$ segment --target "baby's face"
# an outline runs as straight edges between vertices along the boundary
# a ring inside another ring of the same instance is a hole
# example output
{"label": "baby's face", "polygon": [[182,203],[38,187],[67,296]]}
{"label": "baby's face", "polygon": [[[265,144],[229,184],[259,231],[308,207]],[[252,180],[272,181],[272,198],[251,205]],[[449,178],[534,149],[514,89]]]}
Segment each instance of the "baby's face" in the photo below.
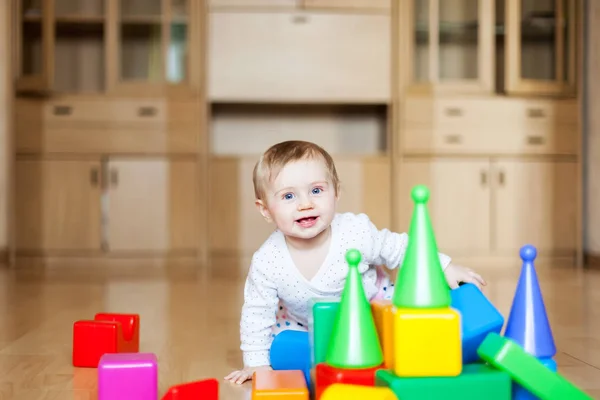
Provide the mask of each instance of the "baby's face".
{"label": "baby's face", "polygon": [[289,164],[284,167],[273,182],[269,186],[267,193],[267,207],[270,215],[279,229],[287,236],[304,239],[310,239],[322,232],[329,226],[335,214],[337,199],[334,185],[330,179],[325,163],[320,158],[297,161]]}

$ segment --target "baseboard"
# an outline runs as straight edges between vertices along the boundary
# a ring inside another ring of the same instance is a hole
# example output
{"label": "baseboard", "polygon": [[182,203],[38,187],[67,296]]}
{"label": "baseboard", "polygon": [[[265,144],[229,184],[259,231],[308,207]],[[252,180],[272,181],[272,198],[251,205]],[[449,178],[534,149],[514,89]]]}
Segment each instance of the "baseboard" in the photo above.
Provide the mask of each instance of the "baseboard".
{"label": "baseboard", "polygon": [[586,267],[586,268],[600,270],[600,254],[596,253],[586,253],[584,257],[584,263]]}

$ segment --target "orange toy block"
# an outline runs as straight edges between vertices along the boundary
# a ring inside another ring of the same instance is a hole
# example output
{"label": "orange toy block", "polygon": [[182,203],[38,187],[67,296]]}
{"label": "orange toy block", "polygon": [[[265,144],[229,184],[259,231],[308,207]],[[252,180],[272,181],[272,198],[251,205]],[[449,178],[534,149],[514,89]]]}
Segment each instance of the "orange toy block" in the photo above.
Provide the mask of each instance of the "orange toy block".
{"label": "orange toy block", "polygon": [[218,400],[219,392],[219,385],[217,379],[207,379],[205,380],[195,381],[172,386],[161,400]]}
{"label": "orange toy block", "polygon": [[393,331],[394,325],[394,317],[395,309],[391,301],[392,300],[373,300],[371,303],[371,307],[374,320],[384,355],[384,364],[386,369],[393,369],[394,351],[394,335]]}
{"label": "orange toy block", "polygon": [[275,400],[309,400],[309,393],[304,375],[301,370],[259,370],[254,373],[252,383],[252,400],[272,399]]}

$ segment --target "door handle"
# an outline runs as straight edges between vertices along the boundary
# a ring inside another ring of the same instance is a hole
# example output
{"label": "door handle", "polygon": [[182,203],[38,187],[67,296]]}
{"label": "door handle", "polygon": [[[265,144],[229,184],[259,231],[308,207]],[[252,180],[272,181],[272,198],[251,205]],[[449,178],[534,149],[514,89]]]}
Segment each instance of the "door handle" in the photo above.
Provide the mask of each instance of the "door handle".
{"label": "door handle", "polygon": [[93,187],[94,187],[98,186],[99,178],[99,172],[98,168],[94,167],[93,166],[90,170],[90,181]]}
{"label": "door handle", "polygon": [[119,176],[118,175],[118,171],[115,169],[111,169],[110,174],[110,181],[112,186],[115,187],[118,185]]}
{"label": "door handle", "polygon": [[505,175],[504,171],[500,171],[498,177],[499,183],[502,187],[505,183]]}

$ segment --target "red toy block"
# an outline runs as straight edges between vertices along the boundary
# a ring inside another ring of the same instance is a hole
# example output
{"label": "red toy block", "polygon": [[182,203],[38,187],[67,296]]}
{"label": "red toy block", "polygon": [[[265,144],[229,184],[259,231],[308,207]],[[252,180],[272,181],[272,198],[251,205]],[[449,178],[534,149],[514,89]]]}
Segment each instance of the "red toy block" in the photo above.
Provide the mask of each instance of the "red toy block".
{"label": "red toy block", "polygon": [[139,352],[139,315],[135,314],[118,314],[102,313],[96,315],[94,320],[84,320],[76,321],[73,326],[73,354],[72,358],[73,366],[78,367],[84,367],[97,368],[102,355],[108,353],[134,353]]}
{"label": "red toy block", "polygon": [[219,387],[217,379],[208,379],[204,380],[196,381],[173,386],[169,389],[167,393],[163,396],[162,400],[196,400],[200,399],[205,400],[218,400],[219,392]]}
{"label": "red toy block", "polygon": [[336,368],[324,363],[320,363],[316,365],[316,394],[315,399],[319,399],[326,388],[331,385],[336,383],[366,386],[375,386],[375,375],[376,371],[384,368],[383,364],[377,367],[365,369],[348,369]]}

